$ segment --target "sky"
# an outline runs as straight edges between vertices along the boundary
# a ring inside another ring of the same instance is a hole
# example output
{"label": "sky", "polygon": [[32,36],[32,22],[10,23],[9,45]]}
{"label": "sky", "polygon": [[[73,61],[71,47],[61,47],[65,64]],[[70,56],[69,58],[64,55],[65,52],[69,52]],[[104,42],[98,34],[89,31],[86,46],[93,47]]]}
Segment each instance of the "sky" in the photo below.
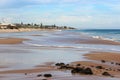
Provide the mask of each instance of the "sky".
{"label": "sky", "polygon": [[67,26],[74,27],[82,29],[90,29],[94,28],[97,29],[101,28],[106,29],[114,28],[116,29],[120,29],[120,0],[0,0],[0,22],[4,22],[4,21],[12,23],[21,23],[19,22],[28,23],[35,23],[39,24],[42,23],[48,25],[57,24],[55,25],[63,26]]}

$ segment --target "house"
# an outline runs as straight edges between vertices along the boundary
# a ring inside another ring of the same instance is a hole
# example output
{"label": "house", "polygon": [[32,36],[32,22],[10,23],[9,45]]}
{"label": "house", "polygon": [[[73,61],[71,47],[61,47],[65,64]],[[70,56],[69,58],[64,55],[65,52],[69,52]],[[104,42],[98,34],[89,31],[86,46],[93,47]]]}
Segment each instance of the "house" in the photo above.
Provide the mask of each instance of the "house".
{"label": "house", "polygon": [[0,29],[17,29],[16,25],[9,23],[0,23]]}

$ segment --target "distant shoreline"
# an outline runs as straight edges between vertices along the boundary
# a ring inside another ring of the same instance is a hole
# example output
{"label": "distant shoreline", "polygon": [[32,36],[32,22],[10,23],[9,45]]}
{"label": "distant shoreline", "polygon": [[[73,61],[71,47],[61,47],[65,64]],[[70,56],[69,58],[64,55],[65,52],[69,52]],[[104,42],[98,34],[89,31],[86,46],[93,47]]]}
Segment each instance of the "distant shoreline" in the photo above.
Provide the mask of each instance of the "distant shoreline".
{"label": "distant shoreline", "polygon": [[70,30],[68,29],[43,29],[37,28],[39,29],[33,28],[20,28],[18,29],[0,29],[0,34],[2,31],[2,33],[6,32],[4,33],[9,32],[23,32],[36,31],[40,31],[44,30],[51,31],[57,31],[66,30]]}

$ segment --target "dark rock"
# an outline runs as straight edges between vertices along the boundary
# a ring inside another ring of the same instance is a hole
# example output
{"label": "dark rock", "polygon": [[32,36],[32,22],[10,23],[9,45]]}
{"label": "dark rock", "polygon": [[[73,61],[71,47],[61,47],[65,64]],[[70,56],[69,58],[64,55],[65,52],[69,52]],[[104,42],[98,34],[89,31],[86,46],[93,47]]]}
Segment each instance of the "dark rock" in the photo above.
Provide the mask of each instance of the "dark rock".
{"label": "dark rock", "polygon": [[107,76],[112,76],[107,72],[103,72],[102,75]]}
{"label": "dark rock", "polygon": [[117,64],[120,66],[120,63]]}
{"label": "dark rock", "polygon": [[52,75],[50,74],[44,74],[44,77],[52,77]]}
{"label": "dark rock", "polygon": [[97,69],[105,69],[101,66],[96,66]]}
{"label": "dark rock", "polygon": [[102,64],[103,63],[107,62],[105,60],[101,60]]}
{"label": "dark rock", "polygon": [[81,64],[77,64],[76,66],[81,66]]}
{"label": "dark rock", "polygon": [[114,64],[114,62],[111,62],[111,64]]}
{"label": "dark rock", "polygon": [[71,70],[71,73],[76,74],[74,73],[79,73],[83,74],[92,75],[93,73],[91,69],[92,68],[84,68],[86,69],[82,68],[73,68],[75,69]]}
{"label": "dark rock", "polygon": [[59,66],[64,66],[66,64],[62,63],[57,63],[54,65]]}
{"label": "dark rock", "polygon": [[57,63],[54,65],[59,66],[60,66],[60,63]]}
{"label": "dark rock", "polygon": [[67,69],[67,66],[60,66],[59,69]]}
{"label": "dark rock", "polygon": [[83,68],[77,68],[79,67],[75,68],[72,70],[71,69],[71,73],[79,73],[83,71]]}
{"label": "dark rock", "polygon": [[37,77],[41,77],[42,75],[43,74],[38,74]]}
{"label": "dark rock", "polygon": [[46,79],[41,79],[44,80],[48,80]]}
{"label": "dark rock", "polygon": [[120,71],[120,69],[116,69],[119,71]]}
{"label": "dark rock", "polygon": [[91,69],[91,68],[87,68],[82,71],[83,74],[86,74],[89,75],[87,74],[92,75],[93,73]]}
{"label": "dark rock", "polygon": [[27,75],[27,73],[24,74]]}
{"label": "dark rock", "polygon": [[115,64],[118,65],[118,63]]}

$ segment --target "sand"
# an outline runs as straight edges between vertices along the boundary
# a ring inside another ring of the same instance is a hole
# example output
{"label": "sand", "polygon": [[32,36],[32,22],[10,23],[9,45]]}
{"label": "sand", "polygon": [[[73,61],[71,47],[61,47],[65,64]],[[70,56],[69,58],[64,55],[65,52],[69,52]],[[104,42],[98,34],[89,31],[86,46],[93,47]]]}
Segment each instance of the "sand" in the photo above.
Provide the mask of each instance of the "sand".
{"label": "sand", "polygon": [[29,28],[21,28],[19,29],[0,29],[0,32],[4,33],[5,31],[5,33],[8,32],[23,32],[34,31],[38,31],[42,29]]}
{"label": "sand", "polygon": [[[92,52],[88,54],[86,54],[84,55],[87,60],[88,58],[88,61],[77,61],[72,63],[72,65],[80,64],[85,67],[89,67],[93,70],[94,74],[95,75],[102,76],[103,71],[104,72],[108,72],[115,77],[120,78],[120,71],[117,70],[120,69],[120,64],[119,66],[120,60],[120,53],[106,52]],[[96,66],[101,66],[105,68],[106,69],[96,69]],[[104,60],[106,62],[101,62],[101,60]]]}
{"label": "sand", "polygon": [[21,28],[17,29],[0,29],[0,33],[4,33],[13,32],[23,32],[36,31],[42,31],[40,30],[44,31],[42,30],[47,31],[59,31],[56,29],[45,29],[33,28]]}
{"label": "sand", "polygon": [[15,73],[13,74],[18,73],[24,73],[22,74],[27,73],[32,73],[43,72],[48,71],[55,70],[54,67],[49,66],[47,67],[43,66],[45,67],[34,68],[32,69],[28,69],[16,70],[12,70],[4,71],[0,71],[0,74],[12,74]]}
{"label": "sand", "polygon": [[28,40],[27,39],[19,38],[1,38],[0,40],[0,44],[19,44],[23,42],[24,40]]}
{"label": "sand", "polygon": [[100,60],[111,61],[120,62],[120,53],[106,52],[92,52],[89,54],[85,54],[84,56],[89,59],[96,60]]}

